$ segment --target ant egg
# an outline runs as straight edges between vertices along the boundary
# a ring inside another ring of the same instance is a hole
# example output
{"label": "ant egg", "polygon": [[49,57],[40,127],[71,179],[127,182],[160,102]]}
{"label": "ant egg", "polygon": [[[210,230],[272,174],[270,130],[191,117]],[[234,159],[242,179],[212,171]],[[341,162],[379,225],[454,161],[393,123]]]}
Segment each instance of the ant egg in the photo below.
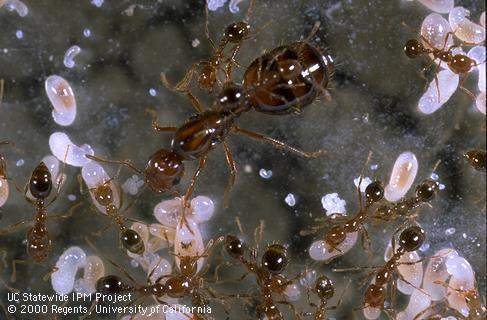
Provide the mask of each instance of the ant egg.
{"label": "ant egg", "polygon": [[0,9],[3,5],[9,11],[16,11],[20,17],[25,17],[28,13],[28,8],[22,1],[18,0],[7,0],[3,1],[0,1]]}
{"label": "ant egg", "polygon": [[380,317],[382,310],[378,308],[371,307],[367,307],[363,309],[363,311],[364,317],[369,320],[374,320]]}
{"label": "ant egg", "polygon": [[486,106],[487,102],[486,97],[486,92],[483,91],[478,94],[476,100],[475,105],[478,110],[485,115],[486,113]]}
{"label": "ant egg", "polygon": [[170,275],[172,272],[172,267],[169,261],[163,258],[158,258],[153,260],[149,266],[147,272],[148,277],[150,274],[150,278],[151,283],[156,283],[156,279],[157,280],[161,277],[166,275]]}
{"label": "ant egg", "polygon": [[393,202],[397,201],[405,196],[408,191],[411,187],[415,179],[418,169],[418,162],[416,156],[411,152],[407,151],[400,154],[396,160],[392,170],[390,179],[389,184],[385,187],[384,192],[384,196],[389,202]]}
{"label": "ant egg", "polygon": [[85,294],[93,294],[96,290],[95,286],[98,279],[99,279],[105,275],[105,269],[103,261],[97,256],[93,255],[86,258],[86,265],[84,266],[83,277],[75,281],[74,287],[74,291],[78,293]]}
{"label": "ant egg", "polygon": [[[176,255],[176,263],[179,267],[181,256],[197,256],[202,254],[205,249],[201,233],[197,225],[191,218],[187,217],[185,222],[182,218],[180,222],[179,222],[176,229],[176,233],[174,242],[174,251]],[[197,264],[197,271],[201,270],[203,263],[204,258],[199,258]]]}
{"label": "ant egg", "polygon": [[457,252],[451,249],[441,249],[435,253],[433,257],[429,260],[425,271],[423,283],[423,288],[425,292],[429,295],[431,300],[438,301],[444,298],[448,289],[440,283],[446,282],[450,275],[447,271],[445,262],[452,257],[457,256]]}
{"label": "ant egg", "polygon": [[104,1],[105,0],[92,0],[91,3],[92,4],[97,7],[99,8],[103,5]]}
{"label": "ant egg", "polygon": [[[428,88],[424,94],[423,94],[418,103],[418,109],[423,113],[427,114],[431,114],[438,110],[443,104],[447,102],[457,89],[459,82],[459,75],[454,73],[449,69],[444,69],[437,74],[436,78],[431,81]],[[438,90],[440,93],[440,97],[438,97]]]}
{"label": "ant egg", "polygon": [[92,161],[82,167],[81,174],[82,178],[90,190],[89,193],[93,203],[99,212],[106,214],[106,207],[99,204],[95,197],[94,192],[90,189],[94,189],[99,186],[107,183],[112,191],[112,203],[119,209],[121,201],[119,191],[115,184],[108,174],[107,174],[102,166],[96,162]]}
{"label": "ant egg", "polygon": [[327,194],[323,196],[322,196],[321,200],[322,206],[325,211],[326,215],[329,216],[338,213],[342,214],[346,213],[346,208],[345,210],[346,202],[346,201],[341,199],[338,195],[337,193],[330,193],[332,194]]}
{"label": "ant egg", "polygon": [[447,271],[452,277],[465,282],[466,286],[473,288],[475,285],[475,277],[474,272],[469,262],[464,258],[458,255],[454,255],[447,259],[445,263]]}
{"label": "ant egg", "polygon": [[353,232],[347,234],[344,241],[338,245],[334,248],[330,247],[324,240],[319,240],[312,243],[309,249],[309,254],[312,259],[318,261],[327,261],[339,256],[346,254],[355,244],[357,240],[358,236],[358,232]]}
{"label": "ant egg", "polygon": [[439,14],[435,13],[432,13],[425,18],[422,23],[420,33],[429,43],[423,43],[427,48],[431,45],[438,49],[448,48],[453,45],[453,37],[449,36],[445,47],[445,39],[451,30],[449,22]]}
{"label": "ant egg", "polygon": [[402,320],[417,319],[417,316],[425,310],[431,305],[431,300],[429,296],[425,293],[418,289],[414,289],[413,294],[412,292],[407,308],[397,314],[396,320]]}
{"label": "ant egg", "polygon": [[181,198],[177,198],[172,199],[168,200],[164,200],[157,204],[154,208],[154,216],[162,225],[175,228],[178,224],[180,215],[180,212],[182,208]]}
{"label": "ant egg", "polygon": [[77,273],[78,269],[83,267],[86,263],[86,253],[80,248],[75,246],[67,249],[59,258],[55,266],[57,270],[51,274],[51,283],[53,288],[56,293],[60,295],[64,295],[68,294],[73,291],[76,273]]}
{"label": "ant egg", "polygon": [[467,55],[467,56],[475,61],[477,65],[476,68],[478,70],[479,76],[478,84],[478,88],[481,92],[485,92],[486,90],[486,50],[485,46],[476,46],[472,48],[471,48]]}
{"label": "ant egg", "polygon": [[65,79],[57,75],[51,75],[45,81],[45,91],[54,109],[52,113],[53,118],[56,123],[62,126],[69,126],[74,122],[77,111],[77,106],[74,94],[71,86]]}
{"label": "ant egg", "polygon": [[73,166],[82,167],[91,161],[91,160],[85,157],[86,154],[94,155],[94,152],[90,145],[85,144],[80,147],[72,143],[70,139],[65,133],[61,132],[56,132],[50,135],[49,144],[51,152],[57,159],[66,163]]}
{"label": "ant egg", "polygon": [[473,22],[468,19],[470,15],[470,11],[462,7],[455,7],[450,11],[449,16],[449,22],[452,29],[455,30],[455,36],[459,38],[460,40],[471,43],[480,43],[485,41],[485,27],[484,27]]}
{"label": "ant egg", "polygon": [[138,192],[140,188],[144,185],[144,181],[137,175],[132,175],[131,177],[127,178],[127,180],[121,186],[123,191],[131,195],[137,195]]}
{"label": "ant egg", "polygon": [[297,284],[292,283],[292,284],[287,285],[283,293],[290,301],[297,301],[299,300],[301,296],[301,292]]}
{"label": "ant egg", "polygon": [[67,49],[67,50],[64,56],[63,63],[67,68],[73,68],[75,65],[74,57],[80,53],[81,52],[81,48],[79,46],[75,45]]}
{"label": "ant egg", "polygon": [[197,196],[191,200],[191,205],[193,216],[194,221],[199,224],[210,220],[214,213],[215,207],[214,203],[209,197],[203,196]]}
{"label": "ant egg", "polygon": [[418,0],[418,1],[431,10],[440,13],[444,14],[450,12],[450,11],[454,6],[454,0]]}
{"label": "ant egg", "polygon": [[238,13],[239,11],[239,9],[238,4],[245,0],[231,0],[228,6],[231,13]]}
{"label": "ant egg", "polygon": [[312,269],[307,269],[299,280],[300,284],[304,287],[307,288],[312,288],[315,284],[317,276],[317,274],[316,270]]}

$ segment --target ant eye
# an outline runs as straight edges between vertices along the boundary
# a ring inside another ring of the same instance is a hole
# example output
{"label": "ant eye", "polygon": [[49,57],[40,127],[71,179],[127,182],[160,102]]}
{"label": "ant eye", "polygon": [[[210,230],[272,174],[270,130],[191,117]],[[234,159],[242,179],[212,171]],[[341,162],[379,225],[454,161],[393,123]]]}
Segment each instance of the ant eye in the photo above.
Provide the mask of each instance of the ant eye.
{"label": "ant eye", "polygon": [[244,246],[241,240],[236,237],[232,235],[227,235],[225,239],[225,249],[232,257],[237,258],[243,256],[244,252]]}
{"label": "ant eye", "polygon": [[400,246],[405,248],[407,252],[411,252],[417,250],[423,243],[425,239],[425,232],[421,227],[417,226],[413,226],[406,229],[400,234],[400,240],[399,238]]}
{"label": "ant eye", "polygon": [[271,273],[278,274],[282,273],[286,267],[288,263],[288,256],[286,248],[281,245],[275,244],[270,246],[269,246],[267,250],[264,254],[262,258],[262,265],[266,267]]}
{"label": "ant eye", "polygon": [[330,299],[333,297],[334,293],[334,287],[333,283],[328,277],[324,276],[320,276],[316,281],[316,285],[315,288],[316,292],[321,299]]}
{"label": "ant eye", "polygon": [[432,200],[438,187],[438,183],[434,181],[430,180],[424,180],[416,189],[416,195],[421,201],[426,202]]}
{"label": "ant eye", "polygon": [[404,47],[404,51],[406,55],[410,58],[415,58],[422,54],[424,51],[424,47],[418,40],[414,39],[409,39],[406,43]]}
{"label": "ant eye", "polygon": [[247,38],[250,30],[250,25],[244,22],[236,22],[238,23],[233,23],[229,25],[226,29],[224,33],[224,37],[226,38],[228,42],[235,43],[239,43],[246,38]]}
{"label": "ant eye", "polygon": [[29,184],[29,189],[33,197],[37,199],[44,199],[48,197],[52,189],[52,182],[51,175],[46,165],[42,161],[35,169],[32,174]]}
{"label": "ant eye", "polygon": [[365,191],[366,198],[369,203],[372,203],[380,201],[383,198],[384,194],[384,189],[381,182],[379,181],[374,181],[368,185]]}
{"label": "ant eye", "polygon": [[144,253],[145,249],[143,240],[137,232],[131,229],[126,229],[121,235],[121,240],[124,247],[125,248],[132,253],[141,255],[140,254]]}

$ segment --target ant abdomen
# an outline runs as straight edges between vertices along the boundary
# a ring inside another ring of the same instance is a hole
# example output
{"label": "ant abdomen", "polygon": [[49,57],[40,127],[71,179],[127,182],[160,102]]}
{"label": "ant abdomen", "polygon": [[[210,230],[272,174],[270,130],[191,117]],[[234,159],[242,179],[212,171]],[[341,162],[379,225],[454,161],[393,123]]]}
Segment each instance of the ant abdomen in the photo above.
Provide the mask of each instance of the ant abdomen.
{"label": "ant abdomen", "polygon": [[144,253],[145,249],[144,243],[140,235],[135,231],[131,229],[125,229],[121,234],[121,240],[123,247],[132,253],[140,255]]}
{"label": "ant abdomen", "polygon": [[172,150],[186,160],[197,159],[205,154],[215,145],[224,140],[230,129],[233,123],[234,117],[231,113],[224,111],[209,111],[186,123],[177,130],[172,141]]}
{"label": "ant abdomen", "polygon": [[145,168],[145,180],[148,186],[155,192],[161,193],[170,189],[175,185],[177,185],[184,174],[184,170],[183,157],[172,151],[164,149],[160,149],[153,154],[149,159]]}
{"label": "ant abdomen", "polygon": [[52,183],[51,174],[44,162],[41,162],[34,170],[32,174],[31,178],[29,182],[29,190],[34,198],[39,199],[44,199],[49,196],[52,189]]}
{"label": "ant abdomen", "polygon": [[122,280],[120,277],[113,275],[109,275],[99,279],[96,283],[96,291],[100,293],[107,294],[117,294],[125,292],[130,291],[131,287],[126,285]]}
{"label": "ant abdomen", "polygon": [[51,249],[51,241],[47,231],[44,226],[39,225],[35,226],[29,230],[26,237],[27,241],[27,253],[30,258],[31,256],[33,260],[38,263],[44,261],[48,256]]}
{"label": "ant abdomen", "polygon": [[333,61],[329,55],[324,54],[307,42],[296,42],[289,45],[277,47],[252,62],[245,72],[243,81],[244,87],[252,93],[250,98],[255,109],[260,112],[272,114],[284,114],[298,111],[313,102],[316,97],[325,92],[333,74]]}

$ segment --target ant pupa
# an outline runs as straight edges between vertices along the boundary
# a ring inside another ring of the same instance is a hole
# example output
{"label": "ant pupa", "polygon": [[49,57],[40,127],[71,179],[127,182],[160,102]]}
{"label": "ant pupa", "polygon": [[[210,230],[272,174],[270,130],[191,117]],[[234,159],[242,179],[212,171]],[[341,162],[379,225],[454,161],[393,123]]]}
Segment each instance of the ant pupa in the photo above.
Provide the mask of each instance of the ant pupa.
{"label": "ant pupa", "polygon": [[[247,269],[248,273],[253,274],[256,278],[260,293],[260,301],[257,309],[257,313],[260,318],[265,317],[270,320],[280,320],[284,319],[281,312],[278,307],[278,304],[283,304],[289,306],[296,316],[300,318],[292,303],[286,300],[275,301],[274,294],[286,297],[286,289],[293,284],[293,280],[286,278],[283,274],[290,261],[289,253],[283,245],[279,244],[272,244],[268,246],[262,255],[260,264],[257,262],[258,248],[251,250],[250,258],[246,257],[247,246],[244,242],[234,235],[229,234],[225,238],[224,247],[226,252],[234,259]],[[258,245],[263,231],[263,223],[262,221],[255,233],[255,244]]]}
{"label": "ant pupa", "polygon": [[472,167],[476,170],[482,172],[486,172],[487,163],[487,159],[486,150],[475,149],[465,152],[464,155],[465,159],[467,160],[471,167]]}
{"label": "ant pupa", "polygon": [[327,89],[334,73],[333,58],[325,51],[313,45],[309,41],[321,25],[317,22],[307,39],[278,47],[255,59],[247,68],[244,75],[242,84],[249,97],[252,106],[256,111],[275,115],[299,112],[305,107],[313,102],[318,96],[322,95],[328,98],[329,94]]}
{"label": "ant pupa", "polygon": [[96,286],[96,291],[105,294],[117,294],[133,292],[140,294],[137,299],[142,299],[148,296],[154,296],[157,302],[167,304],[163,299],[165,296],[176,299],[188,297],[192,299],[194,306],[204,308],[209,303],[205,293],[204,278],[198,274],[197,267],[197,261],[202,258],[208,256],[215,245],[223,241],[223,236],[215,240],[210,240],[207,245],[202,255],[190,256],[180,256],[179,271],[169,275],[160,275],[154,282],[150,281],[157,267],[153,269],[147,278],[147,285],[136,284],[136,281],[124,270],[122,270],[125,275],[134,285],[129,284],[122,280],[119,276],[113,275],[104,276],[97,281]]}
{"label": "ant pupa", "polygon": [[[192,102],[196,99],[188,89],[192,81],[194,75],[196,74],[198,78],[197,82],[200,89],[208,92],[212,92],[216,83],[222,88],[222,83],[219,77],[219,71],[225,74],[225,82],[231,80],[232,67],[238,63],[235,58],[243,42],[252,37],[251,28],[248,21],[253,12],[253,8],[255,4],[255,0],[251,0],[244,21],[234,22],[226,27],[222,37],[218,46],[215,45],[209,34],[209,30],[208,7],[206,5],[206,16],[205,33],[206,37],[214,51],[213,55],[209,59],[200,61],[192,64],[185,74],[182,80],[174,86],[169,83],[164,73],[161,73],[161,79],[163,83],[167,88],[186,94]],[[229,58],[225,58],[225,50],[228,45],[234,45],[229,54]]]}
{"label": "ant pupa", "polygon": [[119,228],[120,240],[122,247],[132,253],[140,255],[144,253],[145,247],[143,240],[136,231],[127,227],[125,222],[129,219],[121,215],[120,208],[122,204],[122,200],[118,198],[120,192],[104,170],[97,162],[90,162],[82,168],[82,175],[83,179],[88,186],[91,198],[97,207],[97,211],[107,215],[112,219],[112,222],[107,228],[112,224],[116,224]]}

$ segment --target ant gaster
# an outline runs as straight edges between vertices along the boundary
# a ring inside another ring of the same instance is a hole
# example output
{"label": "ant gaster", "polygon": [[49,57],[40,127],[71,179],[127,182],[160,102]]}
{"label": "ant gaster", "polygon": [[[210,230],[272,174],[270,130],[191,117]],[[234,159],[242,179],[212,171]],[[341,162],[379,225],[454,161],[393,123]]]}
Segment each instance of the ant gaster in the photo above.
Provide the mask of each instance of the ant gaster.
{"label": "ant gaster", "polygon": [[486,150],[482,150],[476,149],[478,150],[470,150],[465,153],[464,156],[470,165],[476,170],[482,172],[486,172],[487,162],[487,157]]}

